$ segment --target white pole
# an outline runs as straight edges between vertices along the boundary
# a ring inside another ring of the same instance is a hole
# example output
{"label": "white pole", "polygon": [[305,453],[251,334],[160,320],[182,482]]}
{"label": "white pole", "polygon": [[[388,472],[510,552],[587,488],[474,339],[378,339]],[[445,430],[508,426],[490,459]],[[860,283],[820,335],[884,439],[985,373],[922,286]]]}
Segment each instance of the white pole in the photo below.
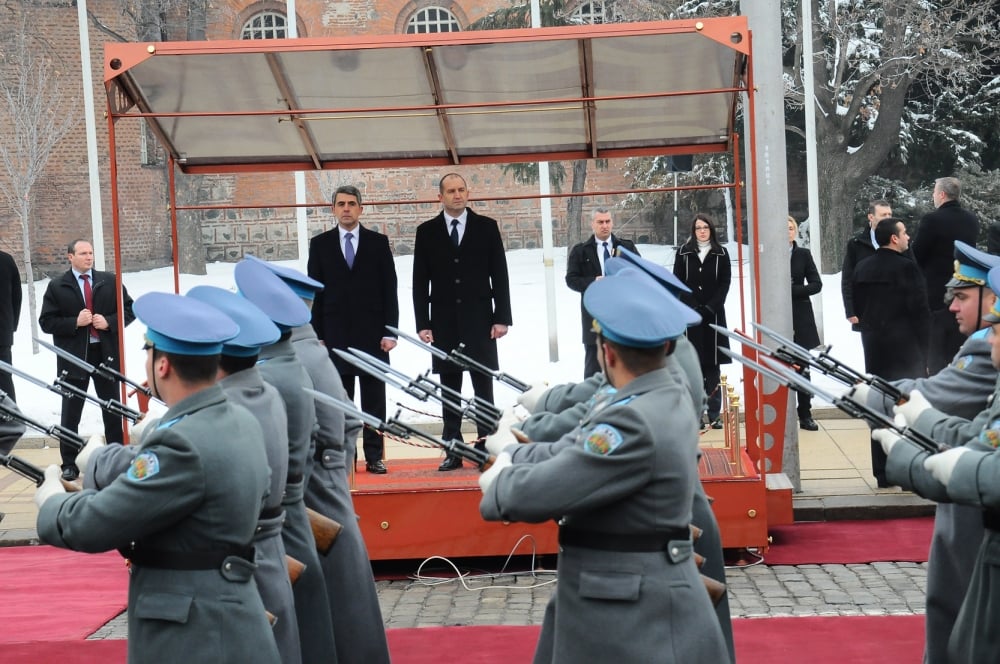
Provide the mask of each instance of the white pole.
{"label": "white pole", "polygon": [[[87,20],[87,0],[77,0],[80,43],[81,65],[88,163],[89,187],[91,210],[92,240],[94,252],[94,267],[100,270],[105,270],[105,259],[101,191],[99,173],[99,162],[96,133],[96,123],[91,66],[89,31]],[[120,271],[122,266],[115,266]]]}
{"label": "white pole", "polygon": [[[306,272],[307,266],[309,241],[307,211],[303,205],[306,201],[306,194],[305,175],[304,171],[295,171],[294,176],[296,208],[296,221],[299,270]],[[295,0],[287,0],[287,34],[289,38],[297,38],[297,21]]]}
{"label": "white pole", "polygon": [[[542,228],[543,263],[545,276],[549,349],[549,362],[558,362],[558,343],[554,261],[552,219],[549,174],[549,166],[547,162],[538,162],[540,203]],[[531,0],[531,28],[541,28],[540,9],[539,0]]]}
{"label": "white pole", "polygon": [[677,189],[678,183],[678,178],[677,171],[674,169],[673,176],[673,184],[674,188],[673,197],[673,243],[675,251],[679,246],[680,244],[678,240],[678,193]]}
{"label": "white pole", "polygon": [[[818,171],[815,126],[815,100],[813,68],[812,15],[812,0],[804,0],[802,4],[803,46],[803,70],[807,171],[807,194],[808,198],[810,251],[818,268],[822,273],[821,234],[821,224],[818,187]],[[811,298],[820,340],[824,339],[822,298]]]}

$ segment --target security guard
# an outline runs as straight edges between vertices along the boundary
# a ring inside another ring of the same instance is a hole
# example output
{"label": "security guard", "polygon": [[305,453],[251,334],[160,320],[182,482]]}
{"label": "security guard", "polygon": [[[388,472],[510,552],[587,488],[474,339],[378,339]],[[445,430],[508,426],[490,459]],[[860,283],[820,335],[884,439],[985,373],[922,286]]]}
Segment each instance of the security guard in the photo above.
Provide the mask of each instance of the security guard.
{"label": "security guard", "polygon": [[316,416],[314,403],[303,391],[303,387],[312,387],[312,383],[295,353],[290,340],[292,329],[308,323],[310,316],[308,308],[275,274],[258,262],[243,260],[235,266],[234,277],[240,294],[260,308],[282,331],[279,341],[261,349],[258,366],[263,379],[277,389],[285,406],[288,432],[288,473],[282,505],[287,516],[281,533],[288,554],[306,565],[297,583],[293,587],[303,664],[335,662],[336,647],[332,624],[331,608],[325,590],[326,584],[304,501],[304,492],[309,470]]}
{"label": "security guard", "polygon": [[253,549],[250,543],[270,481],[262,430],[250,412],[229,402],[215,383],[221,345],[238,334],[237,324],[214,308],[189,298],[167,293],[149,293],[134,301],[134,313],[146,326],[146,372],[153,393],[169,406],[165,416],[143,442],[129,468],[100,491],[89,489],[69,494],[60,486],[58,466],[46,468],[46,481],[36,490],[35,501],[40,507],[36,525],[42,542],[87,553],[117,549],[131,562],[128,604],[128,661],[132,663],[174,661],[186,663],[277,663],[281,660],[253,576]]}
{"label": "security guard", "polygon": [[535,459],[513,464],[509,450],[500,451],[493,466],[479,477],[484,495],[479,510],[485,519],[533,522],[560,519],[559,581],[557,592],[548,606],[534,659],[535,663],[596,661],[721,662],[728,660],[724,639],[694,562],[690,533],[691,507],[698,480],[698,419],[685,386],[666,365],[675,340],[686,330],[679,302],[647,277],[629,270],[593,283],[584,294],[585,307],[594,317],[604,372],[616,392],[595,402],[578,427],[558,441],[524,446],[535,451]]}
{"label": "security guard", "polygon": [[234,320],[240,328],[239,334],[222,345],[218,383],[229,401],[243,406],[253,414],[263,430],[267,457],[271,471],[269,492],[258,518],[253,540],[257,566],[254,574],[265,608],[276,617],[273,630],[283,664],[301,663],[298,628],[285,548],[280,535],[285,512],[281,505],[286,482],[288,462],[287,421],[283,403],[274,387],[264,382],[256,365],[261,346],[271,345],[279,338],[280,332],[268,316],[247,300],[230,291],[212,286],[197,286],[188,291],[187,296],[213,306]]}
{"label": "security guard", "polygon": [[[996,297],[986,282],[989,270],[1000,264],[1000,257],[984,253],[961,241],[955,241],[955,268],[953,278],[946,285],[950,309],[956,317],[960,331],[968,337],[950,364],[929,378],[907,379],[892,382],[905,394],[917,390],[937,410],[958,418],[971,419],[984,409],[997,381],[998,373],[991,361],[989,341],[990,324],[982,319],[996,303]],[[925,636],[925,663],[930,664],[946,663],[948,640],[969,584],[979,543],[983,536],[982,513],[977,507],[954,504],[937,505],[927,573]],[[881,392],[862,384],[848,392],[850,397],[891,416],[894,403]],[[892,461],[892,471],[886,473],[889,480],[897,484],[897,474],[906,468],[898,468]],[[967,441],[949,438],[949,445],[961,444]]]}
{"label": "security guard", "polygon": [[[317,401],[316,412],[319,427],[314,435],[316,449],[305,493],[305,505],[344,525],[335,544],[321,559],[332,615],[338,662],[388,663],[390,659],[384,625],[376,590],[371,565],[352,502],[345,459],[352,458],[361,423],[353,418],[345,422],[344,412]],[[307,323],[292,329],[290,340],[298,357],[309,375],[316,390],[345,401],[350,401],[325,347],[318,339],[311,325]],[[277,275],[309,307],[323,284],[294,269],[265,262],[248,256],[247,260],[259,261]]]}

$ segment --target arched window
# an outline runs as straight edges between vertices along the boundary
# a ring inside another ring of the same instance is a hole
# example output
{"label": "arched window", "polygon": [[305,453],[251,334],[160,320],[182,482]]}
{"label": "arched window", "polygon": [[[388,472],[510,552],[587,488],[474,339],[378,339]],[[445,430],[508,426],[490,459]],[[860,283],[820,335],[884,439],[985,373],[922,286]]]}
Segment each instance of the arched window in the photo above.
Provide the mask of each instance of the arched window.
{"label": "arched window", "polygon": [[446,8],[433,6],[423,8],[414,13],[408,22],[406,28],[406,34],[415,34],[449,32],[456,32],[462,30],[453,13]]}
{"label": "arched window", "polygon": [[581,23],[586,24],[602,24],[606,22],[610,19],[610,8],[606,6],[604,0],[591,0],[582,4],[572,13],[572,17]]}
{"label": "arched window", "polygon": [[241,39],[275,39],[288,37],[286,15],[277,12],[265,11],[252,16],[244,25],[241,34]]}

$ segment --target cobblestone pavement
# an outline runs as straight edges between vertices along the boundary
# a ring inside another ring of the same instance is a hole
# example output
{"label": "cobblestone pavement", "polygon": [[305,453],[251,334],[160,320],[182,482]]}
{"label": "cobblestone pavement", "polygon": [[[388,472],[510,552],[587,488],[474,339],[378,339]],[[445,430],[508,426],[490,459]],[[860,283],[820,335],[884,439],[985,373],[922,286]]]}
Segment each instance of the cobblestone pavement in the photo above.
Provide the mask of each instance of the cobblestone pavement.
{"label": "cobblestone pavement", "polygon": [[[923,614],[926,585],[926,563],[903,563],[881,562],[872,564],[836,565],[769,566],[761,565],[727,569],[727,581],[731,611],[734,618],[755,618],[785,616],[807,616]],[[417,582],[409,579],[376,582],[386,628],[467,625],[533,625],[542,623],[545,606],[555,589],[554,576],[550,571],[534,574],[466,577],[462,580]],[[127,629],[123,613],[92,636],[97,639],[126,638]]]}

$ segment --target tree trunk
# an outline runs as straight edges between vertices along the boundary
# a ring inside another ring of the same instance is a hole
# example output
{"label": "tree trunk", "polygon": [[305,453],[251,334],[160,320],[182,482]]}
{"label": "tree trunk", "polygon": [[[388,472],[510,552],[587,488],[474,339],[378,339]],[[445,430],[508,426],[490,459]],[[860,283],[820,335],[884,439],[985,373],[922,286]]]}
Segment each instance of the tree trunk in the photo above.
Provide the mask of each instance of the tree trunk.
{"label": "tree trunk", "polygon": [[26,200],[22,199],[18,214],[20,218],[22,230],[22,248],[27,290],[28,316],[31,325],[32,341],[32,354],[36,356],[39,352],[39,345],[36,340],[39,336],[38,321],[32,255],[32,248],[30,214],[31,204]]}
{"label": "tree trunk", "polygon": [[[582,197],[574,196],[569,198],[567,205],[567,216],[566,220],[567,230],[567,249],[583,240],[582,225],[582,214],[583,202]],[[573,174],[571,188],[572,193],[579,193],[585,190],[588,164],[586,160],[575,160],[573,164]]]}
{"label": "tree trunk", "polygon": [[[179,211],[177,215],[178,237],[178,255],[174,257],[174,261],[178,266],[179,271],[186,274],[203,275],[207,274],[205,250],[201,235],[201,211]],[[201,202],[200,193],[203,176],[183,176],[175,178],[176,186],[176,199],[179,205],[192,205]]]}

